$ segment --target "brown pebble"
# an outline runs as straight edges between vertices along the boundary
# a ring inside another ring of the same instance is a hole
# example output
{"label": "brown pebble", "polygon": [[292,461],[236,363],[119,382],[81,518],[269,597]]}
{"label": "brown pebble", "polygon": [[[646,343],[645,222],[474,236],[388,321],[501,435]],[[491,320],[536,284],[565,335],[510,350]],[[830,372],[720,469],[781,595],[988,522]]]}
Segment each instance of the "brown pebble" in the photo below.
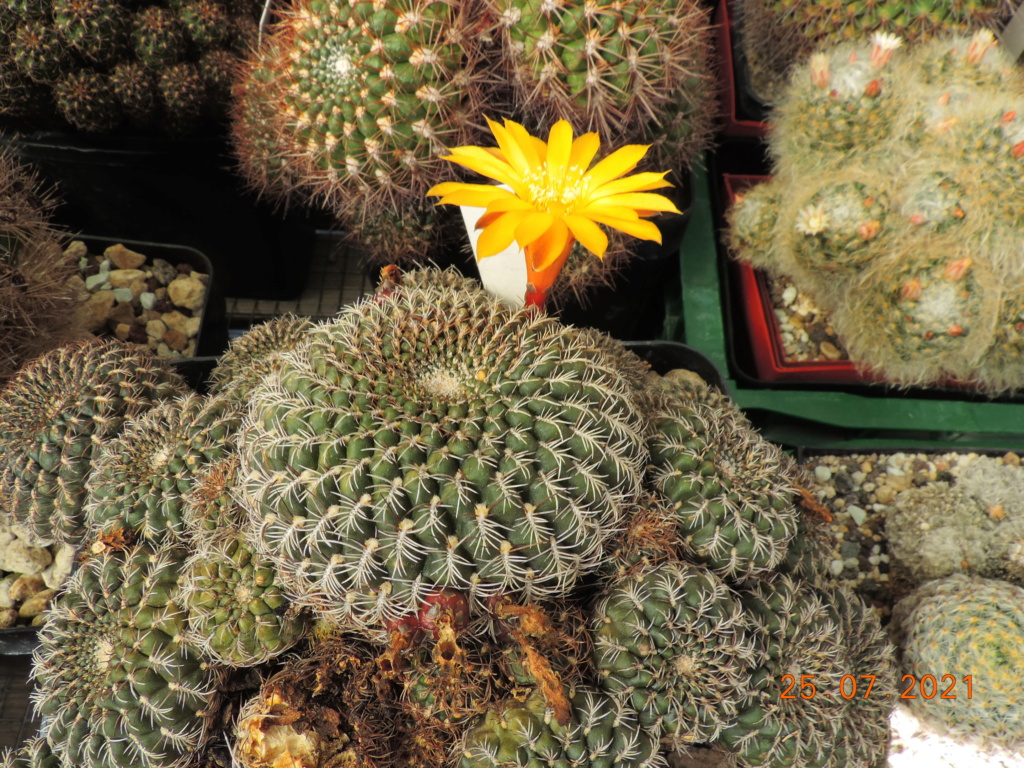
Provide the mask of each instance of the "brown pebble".
{"label": "brown pebble", "polygon": [[147,344],[147,340],[146,327],[137,321],[131,327],[128,334],[128,341],[138,344]]}
{"label": "brown pebble", "polygon": [[193,268],[191,265],[184,263],[179,263],[176,267],[179,274],[188,276],[193,270]]}
{"label": "brown pebble", "polygon": [[819,349],[826,359],[833,360],[837,360],[842,357],[842,353],[835,345],[828,341],[822,341],[819,345]]}
{"label": "brown pebble", "polygon": [[125,323],[118,323],[114,325],[113,332],[116,338],[122,341],[127,341],[131,326]]}
{"label": "brown pebble", "polygon": [[1014,466],[1020,466],[1021,460],[1018,454],[1011,452],[1007,452],[1002,458],[1003,463],[1007,465]]}
{"label": "brown pebble", "polygon": [[187,337],[181,332],[174,330],[168,330],[163,336],[163,341],[172,349],[179,352],[185,349],[187,342]]}
{"label": "brown pebble", "polygon": [[130,302],[122,302],[117,303],[114,307],[111,308],[108,314],[108,319],[115,324],[132,324],[135,320],[135,311]]}

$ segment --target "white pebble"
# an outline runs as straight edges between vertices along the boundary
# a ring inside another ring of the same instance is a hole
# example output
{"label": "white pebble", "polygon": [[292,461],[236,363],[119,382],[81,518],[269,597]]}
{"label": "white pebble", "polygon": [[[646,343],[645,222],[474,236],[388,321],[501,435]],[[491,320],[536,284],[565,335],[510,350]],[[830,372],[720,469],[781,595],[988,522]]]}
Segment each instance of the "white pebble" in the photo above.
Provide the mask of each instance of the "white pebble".
{"label": "white pebble", "polygon": [[818,465],[814,471],[815,476],[818,481],[822,483],[828,482],[831,478],[832,474],[830,469],[822,465]]}
{"label": "white pebble", "polygon": [[794,302],[798,295],[798,291],[796,287],[791,284],[784,289],[782,296],[782,301],[785,306],[789,306]]}
{"label": "white pebble", "polygon": [[157,298],[155,293],[146,291],[148,292],[142,292],[139,297],[140,304],[144,310],[152,310],[155,306]]}
{"label": "white pebble", "polygon": [[880,561],[880,557],[876,555],[872,555],[868,557],[868,562],[873,565],[878,565]]}
{"label": "white pebble", "polygon": [[857,505],[849,505],[846,509],[847,512],[856,525],[859,526],[865,523],[867,515],[866,511]]}
{"label": "white pebble", "polygon": [[25,541],[20,539],[14,539],[0,556],[0,570],[24,574],[38,574],[48,566],[52,560],[51,554],[47,549],[39,547],[33,547]]}
{"label": "white pebble", "polygon": [[840,576],[844,569],[844,564],[842,560],[837,559],[831,561],[830,565],[830,569],[831,573],[835,576]]}
{"label": "white pebble", "polygon": [[859,470],[855,471],[851,474],[851,478],[858,486],[863,483],[866,478],[866,473]]}

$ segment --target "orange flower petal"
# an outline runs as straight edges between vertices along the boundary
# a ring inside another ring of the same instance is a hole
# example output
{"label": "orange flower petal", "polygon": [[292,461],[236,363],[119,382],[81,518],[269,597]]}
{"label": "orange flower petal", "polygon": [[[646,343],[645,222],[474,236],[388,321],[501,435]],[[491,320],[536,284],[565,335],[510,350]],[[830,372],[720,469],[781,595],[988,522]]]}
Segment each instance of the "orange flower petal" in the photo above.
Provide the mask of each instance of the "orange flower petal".
{"label": "orange flower petal", "polygon": [[484,226],[477,244],[477,258],[481,259],[498,254],[506,249],[514,242],[516,229],[521,221],[529,213],[516,211],[508,213],[496,214],[493,219]]}
{"label": "orange flower petal", "polygon": [[533,211],[527,214],[516,229],[515,234],[516,242],[524,248],[545,234],[552,226],[556,219],[551,213]]}
{"label": "orange flower petal", "polygon": [[596,190],[605,184],[633,170],[650,148],[646,145],[628,145],[617,150],[597,163],[588,173],[591,189]]}
{"label": "orange flower petal", "polygon": [[564,217],[565,222],[573,236],[577,240],[588,250],[602,260],[607,248],[609,239],[602,229],[590,219],[580,215],[571,214]]}

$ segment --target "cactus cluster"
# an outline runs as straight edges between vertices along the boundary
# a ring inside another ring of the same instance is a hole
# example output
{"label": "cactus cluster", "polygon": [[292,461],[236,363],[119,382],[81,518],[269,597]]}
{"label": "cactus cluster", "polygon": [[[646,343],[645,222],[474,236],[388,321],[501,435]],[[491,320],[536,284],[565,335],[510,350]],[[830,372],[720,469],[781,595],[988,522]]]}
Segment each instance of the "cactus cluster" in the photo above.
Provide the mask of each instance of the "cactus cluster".
{"label": "cactus cluster", "polygon": [[787,276],[827,312],[853,361],[895,383],[935,385],[957,380],[994,394],[1019,389],[1022,381],[1020,316],[1022,259],[1021,218],[1024,207],[1024,122],[1024,76],[986,30],[969,37],[944,37],[901,49],[898,38],[878,34],[870,42],[847,43],[817,52],[796,71],[773,113],[774,128],[769,141],[773,162],[773,179],[739,196],[730,213],[729,245],[733,255],[774,274]]}
{"label": "cactus cluster", "polygon": [[[844,756],[850,768],[872,766],[887,742],[887,702],[821,702],[803,721],[777,697],[784,673],[876,674],[881,690],[891,683],[889,647],[873,612],[851,594],[827,585],[814,558],[813,523],[797,510],[794,465],[759,437],[723,395],[689,376],[656,377],[637,356],[598,331],[569,328],[531,309],[512,310],[454,271],[421,270],[398,276],[327,323],[290,318],[251,330],[221,358],[211,395],[190,394],[150,373],[151,390],[91,393],[122,369],[100,355],[127,354],[113,344],[70,347],[44,370],[53,390],[32,400],[0,400],[1,424],[12,422],[8,401],[30,422],[15,470],[56,473],[56,480],[37,480],[29,495],[53,529],[73,527],[47,511],[67,506],[67,482],[83,476],[74,531],[81,544],[79,570],[53,604],[33,664],[43,743],[9,757],[11,761],[153,768],[226,763],[254,768],[348,764],[440,768],[666,768],[670,752],[710,744],[744,768],[827,764],[816,755]],[[144,378],[147,363],[139,356],[130,367]],[[131,401],[130,418],[112,407]]]}
{"label": "cactus cluster", "polygon": [[911,42],[953,33],[968,34],[979,29],[999,30],[1012,17],[1015,4],[1006,0],[970,0],[966,2],[948,2],[941,0],[913,3],[884,0],[861,4],[835,3],[828,0],[744,0],[736,4],[738,41],[748,68],[749,84],[754,94],[763,101],[771,103],[780,97],[788,73],[817,48],[867,37],[876,32],[895,34]]}
{"label": "cactus cluster", "polygon": [[84,131],[109,131],[125,125],[181,133],[198,129],[208,122],[226,118],[229,71],[249,47],[261,4],[248,0],[157,0],[140,5],[122,0],[47,0],[35,4],[5,3],[0,6],[0,37],[6,43],[0,56],[0,79],[9,95],[0,101],[0,116],[18,126],[54,123],[54,113],[62,123]]}
{"label": "cactus cluster", "polygon": [[373,261],[419,263],[441,259],[450,215],[423,206],[425,191],[454,173],[440,157],[452,147],[475,143],[486,130],[486,119],[509,115],[535,130],[567,118],[577,134],[595,130],[607,141],[653,144],[652,160],[681,174],[710,142],[714,98],[709,11],[693,0],[659,3],[648,0],[626,0],[610,8],[589,4],[554,4],[522,0],[386,0],[303,0],[284,13],[245,62],[233,99],[232,137],[240,171],[254,189],[279,202],[316,200],[334,212]]}

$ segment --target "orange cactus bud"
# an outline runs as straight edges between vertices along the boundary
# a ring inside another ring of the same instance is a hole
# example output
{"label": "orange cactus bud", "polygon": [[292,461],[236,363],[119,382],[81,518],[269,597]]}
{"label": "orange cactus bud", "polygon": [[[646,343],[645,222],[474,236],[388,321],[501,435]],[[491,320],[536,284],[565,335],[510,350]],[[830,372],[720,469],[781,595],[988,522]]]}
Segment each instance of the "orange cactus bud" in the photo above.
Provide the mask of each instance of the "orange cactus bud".
{"label": "orange cactus bud", "polygon": [[1024,155],[1024,140],[1014,145],[1011,151],[1012,155],[1015,159],[1021,159]]}
{"label": "orange cactus bud", "polygon": [[908,300],[915,300],[919,299],[922,293],[922,287],[919,279],[913,277],[913,279],[903,284],[901,291],[901,297]]}
{"label": "orange cactus bud", "polygon": [[933,131],[936,133],[944,133],[952,129],[960,120],[956,117],[949,117],[938,121],[933,126]]}
{"label": "orange cactus bud", "polygon": [[873,98],[877,97],[881,91],[881,84],[876,78],[868,83],[864,90],[865,97]]}
{"label": "orange cactus bud", "polygon": [[963,335],[964,331],[960,325],[953,323],[948,326],[947,330],[947,334],[950,336],[957,337]]}
{"label": "orange cactus bud", "polygon": [[826,55],[818,53],[811,56],[809,63],[811,80],[813,85],[818,88],[823,88],[827,87],[830,81],[830,72],[829,61]]}
{"label": "orange cactus bud", "polygon": [[921,225],[927,222],[926,215],[919,213],[912,215],[909,220],[911,224],[917,225]]}
{"label": "orange cactus bud", "polygon": [[959,206],[955,206],[951,211],[951,215],[955,218],[959,219],[964,218],[966,214],[963,209]]}
{"label": "orange cactus bud", "polygon": [[1010,110],[1002,115],[1000,123],[1004,125],[1016,119],[1017,113],[1015,110]]}
{"label": "orange cactus bud", "polygon": [[877,236],[880,230],[880,222],[876,220],[871,221],[860,224],[857,229],[858,235],[865,241],[870,240],[876,236]]}
{"label": "orange cactus bud", "polygon": [[947,265],[944,271],[945,277],[951,280],[960,280],[972,264],[972,260],[968,257],[964,257],[956,260]]}
{"label": "orange cactus bud", "polygon": [[937,101],[940,106],[948,106],[951,96],[952,95],[948,92],[940,95]]}

